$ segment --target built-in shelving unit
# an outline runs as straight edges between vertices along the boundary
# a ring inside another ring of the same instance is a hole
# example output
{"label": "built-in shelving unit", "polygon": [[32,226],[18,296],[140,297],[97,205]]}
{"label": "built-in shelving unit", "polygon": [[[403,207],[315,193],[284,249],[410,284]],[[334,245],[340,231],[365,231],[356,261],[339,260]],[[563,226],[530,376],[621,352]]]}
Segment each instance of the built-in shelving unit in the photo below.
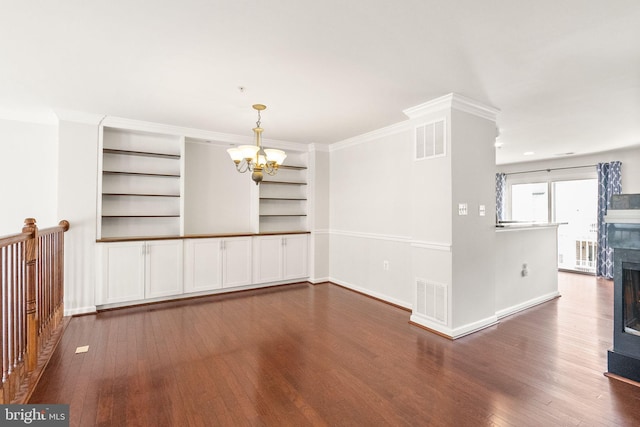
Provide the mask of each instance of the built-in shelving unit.
{"label": "built-in shelving unit", "polygon": [[132,130],[104,127],[102,134],[101,174],[100,178],[101,196],[99,203],[100,224],[98,232],[99,238],[142,236],[177,236],[181,234],[182,142],[181,137]]}
{"label": "built-in shelving unit", "polygon": [[308,211],[307,204],[307,162],[306,153],[287,151],[286,164],[280,167],[277,174],[273,176],[265,176],[264,181],[260,184],[259,199],[259,226],[260,232],[308,231],[307,216]]}
{"label": "built-in shelving unit", "polygon": [[97,226],[98,254],[96,304],[105,308],[219,292],[227,288],[262,286],[300,280],[308,277],[308,188],[307,153],[301,144],[298,152],[287,149],[287,160],[275,176],[269,176],[257,187],[249,174],[238,173],[226,150],[239,142],[237,137],[191,130],[108,117],[100,128],[98,174]]}

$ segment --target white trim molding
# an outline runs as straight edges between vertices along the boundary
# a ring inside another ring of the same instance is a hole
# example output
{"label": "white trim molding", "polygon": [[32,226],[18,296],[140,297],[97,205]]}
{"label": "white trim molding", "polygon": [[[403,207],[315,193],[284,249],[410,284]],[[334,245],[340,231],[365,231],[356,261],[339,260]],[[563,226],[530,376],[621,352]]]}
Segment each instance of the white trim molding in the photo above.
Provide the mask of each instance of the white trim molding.
{"label": "white trim molding", "polygon": [[407,120],[382,128],[363,134],[337,142],[329,145],[329,151],[331,152],[344,149],[362,144],[388,136],[411,130],[415,127]]}
{"label": "white trim molding", "polygon": [[411,247],[421,249],[434,250],[438,251],[451,252],[452,250],[452,244],[450,243],[435,242],[419,241],[411,241]]}
{"label": "white trim molding", "polygon": [[84,112],[71,110],[55,110],[55,114],[58,121],[63,121],[70,122],[87,124],[92,125],[98,125],[108,116],[97,114]]}
{"label": "white trim molding", "polygon": [[390,241],[401,243],[410,243],[411,239],[407,237],[401,236],[387,235],[372,233],[358,232],[354,232],[339,230],[331,230],[329,234],[335,235],[360,238]]}
{"label": "white trim molding", "polygon": [[561,296],[559,292],[555,291],[532,299],[516,305],[499,310],[496,313],[496,317],[499,319],[506,317],[535,306],[552,300]]}
{"label": "white trim molding", "polygon": [[[102,124],[104,126],[147,132],[151,132],[179,136],[184,136],[185,138],[202,140],[203,142],[216,143],[223,145],[246,144],[253,141],[252,135],[237,135],[177,126],[117,117],[107,115]],[[263,145],[276,148],[281,148],[296,151],[308,151],[308,144],[303,143],[270,139],[264,138]]]}
{"label": "white trim molding", "polygon": [[96,306],[89,306],[85,307],[82,307],[70,309],[65,309],[64,312],[64,316],[71,316],[87,314],[93,314],[97,312],[97,310]]}
{"label": "white trim molding", "polygon": [[58,124],[58,120],[56,116],[53,112],[48,110],[42,111],[25,111],[18,109],[10,109],[0,108],[0,120],[45,125],[50,125],[54,126]]}
{"label": "white trim molding", "polygon": [[451,93],[402,111],[411,119],[415,119],[427,115],[449,109],[454,109],[478,116],[495,122],[498,114],[500,110],[492,106],[474,100],[455,93]]}
{"label": "white trim molding", "polygon": [[497,317],[493,316],[456,328],[451,328],[430,320],[414,312],[410,317],[410,321],[415,324],[434,331],[452,339],[457,339],[497,324],[499,322]]}
{"label": "white trim molding", "polygon": [[387,295],[372,291],[369,289],[360,287],[353,284],[330,277],[328,281],[341,286],[378,299],[410,310],[412,309],[412,304],[408,302],[399,300],[394,298]]}
{"label": "white trim molding", "polygon": [[328,144],[315,143],[312,143],[308,144],[308,151],[311,152],[315,151],[320,152],[330,152],[330,145]]}

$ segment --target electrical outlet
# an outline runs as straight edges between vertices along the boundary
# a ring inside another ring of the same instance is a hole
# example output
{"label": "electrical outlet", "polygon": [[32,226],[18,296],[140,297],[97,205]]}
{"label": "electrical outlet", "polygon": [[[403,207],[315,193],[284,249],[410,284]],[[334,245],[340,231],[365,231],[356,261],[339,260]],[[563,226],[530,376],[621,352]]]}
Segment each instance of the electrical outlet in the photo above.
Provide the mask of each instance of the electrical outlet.
{"label": "electrical outlet", "polygon": [[458,208],[458,215],[462,216],[463,215],[467,215],[468,213],[468,207],[466,203],[459,203]]}
{"label": "electrical outlet", "polygon": [[486,214],[486,209],[485,205],[479,205],[479,216],[485,216]]}

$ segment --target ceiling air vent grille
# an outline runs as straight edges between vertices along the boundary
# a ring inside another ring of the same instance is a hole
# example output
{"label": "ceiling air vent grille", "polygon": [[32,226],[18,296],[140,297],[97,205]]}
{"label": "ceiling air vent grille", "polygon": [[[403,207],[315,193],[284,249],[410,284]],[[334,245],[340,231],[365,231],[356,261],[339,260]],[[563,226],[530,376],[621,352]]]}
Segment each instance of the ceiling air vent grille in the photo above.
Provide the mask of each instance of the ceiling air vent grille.
{"label": "ceiling air vent grille", "polygon": [[447,322],[447,285],[443,284],[428,282],[422,279],[416,279],[416,312],[421,315],[431,320],[444,324]]}
{"label": "ceiling air vent grille", "polygon": [[416,128],[415,150],[416,160],[438,157],[444,156],[446,154],[445,121],[444,119],[422,125]]}

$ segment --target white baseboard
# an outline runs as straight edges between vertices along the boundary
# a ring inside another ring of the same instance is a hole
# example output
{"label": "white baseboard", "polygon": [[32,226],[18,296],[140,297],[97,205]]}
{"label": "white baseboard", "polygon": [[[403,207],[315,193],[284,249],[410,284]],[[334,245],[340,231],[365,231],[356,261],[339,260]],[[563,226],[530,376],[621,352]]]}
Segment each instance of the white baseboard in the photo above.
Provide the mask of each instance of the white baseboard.
{"label": "white baseboard", "polygon": [[418,314],[414,313],[410,316],[410,321],[452,339],[457,339],[494,325],[498,323],[498,320],[496,316],[491,316],[487,318],[458,327],[453,329],[445,325],[434,322]]}
{"label": "white baseboard", "polygon": [[496,314],[497,318],[500,319],[514,314],[532,307],[538,305],[556,298],[560,297],[560,293],[557,291],[551,293],[540,296],[516,305],[503,309],[497,311]]}
{"label": "white baseboard", "polygon": [[372,291],[368,289],[357,286],[350,283],[333,278],[326,279],[331,282],[352,290],[356,291],[361,293],[390,303],[411,310],[412,308],[412,304],[407,302],[396,299],[387,295]]}
{"label": "white baseboard", "polygon": [[83,307],[71,309],[67,309],[65,308],[64,312],[64,316],[70,316],[86,314],[92,314],[96,313],[96,306],[86,306],[88,307]]}

